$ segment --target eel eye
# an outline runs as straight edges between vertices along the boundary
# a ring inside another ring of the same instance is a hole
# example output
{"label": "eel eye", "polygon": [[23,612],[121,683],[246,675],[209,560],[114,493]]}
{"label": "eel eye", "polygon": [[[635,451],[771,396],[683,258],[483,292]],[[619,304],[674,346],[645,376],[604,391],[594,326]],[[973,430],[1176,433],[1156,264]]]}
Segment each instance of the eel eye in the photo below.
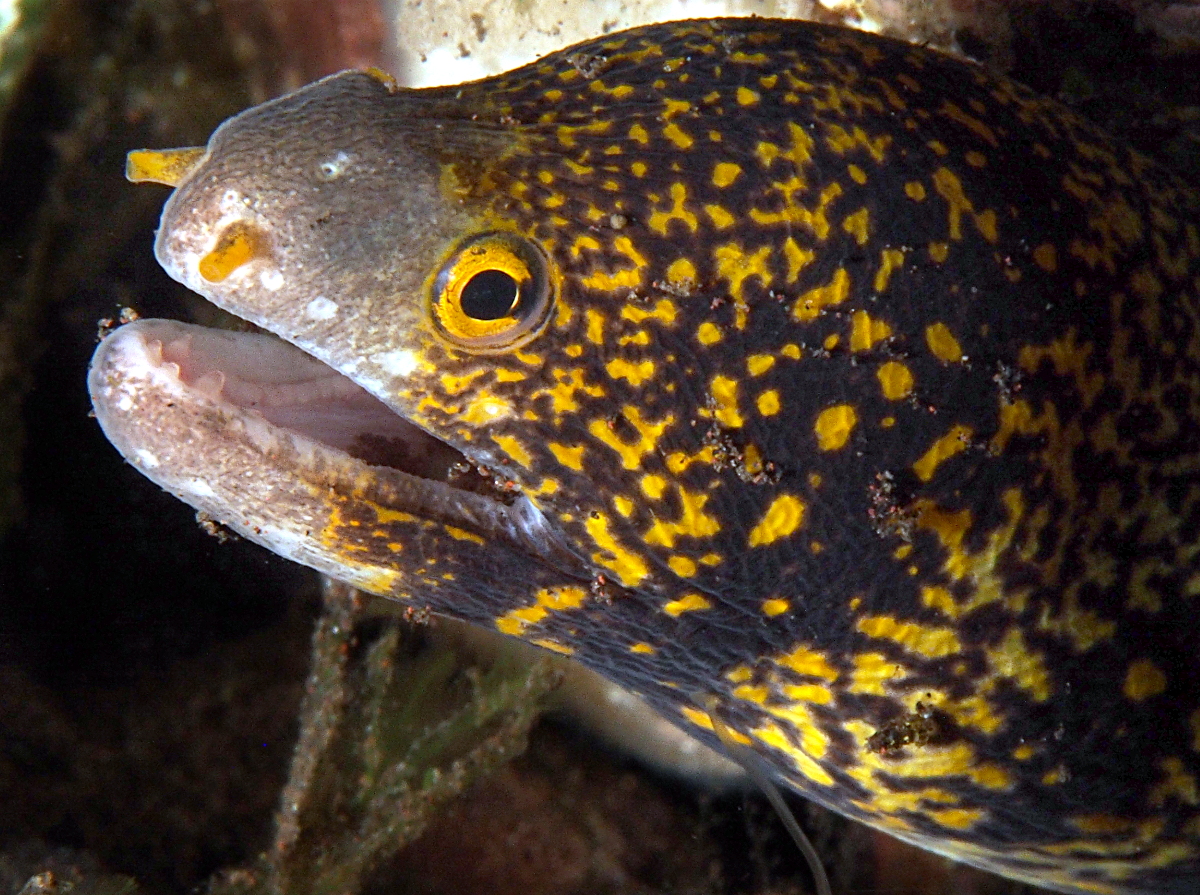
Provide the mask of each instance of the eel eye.
{"label": "eel eye", "polygon": [[523,345],[539,334],[549,318],[553,297],[545,256],[533,243],[515,234],[487,232],[459,245],[434,280],[431,297],[432,319],[440,334],[455,345],[476,353],[494,353]]}

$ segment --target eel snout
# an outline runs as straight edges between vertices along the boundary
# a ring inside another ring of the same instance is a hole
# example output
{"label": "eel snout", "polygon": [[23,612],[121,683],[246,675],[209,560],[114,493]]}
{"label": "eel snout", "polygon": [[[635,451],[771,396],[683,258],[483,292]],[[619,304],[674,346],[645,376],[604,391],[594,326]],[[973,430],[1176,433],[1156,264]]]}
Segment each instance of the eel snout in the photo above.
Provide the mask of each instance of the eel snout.
{"label": "eel snout", "polygon": [[395,575],[383,553],[379,564],[350,564],[337,539],[324,536],[352,514],[411,519],[414,533],[422,520],[514,544],[537,555],[557,555],[546,533],[544,520],[526,498],[499,494],[462,476],[463,455],[401,418],[361,387],[292,345],[267,334],[214,330],[168,320],[142,320],[120,327],[102,342],[93,356],[88,383],[95,414],[107,437],[133,466],[161,487],[202,512],[278,554],[375,593],[390,593]]}

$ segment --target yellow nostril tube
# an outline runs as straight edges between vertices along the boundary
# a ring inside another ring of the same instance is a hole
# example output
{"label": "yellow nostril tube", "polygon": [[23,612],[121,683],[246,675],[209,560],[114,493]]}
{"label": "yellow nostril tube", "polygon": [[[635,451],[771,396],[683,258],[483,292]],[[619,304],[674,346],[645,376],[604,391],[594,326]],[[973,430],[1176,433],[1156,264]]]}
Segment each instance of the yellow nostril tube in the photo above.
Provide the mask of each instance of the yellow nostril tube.
{"label": "yellow nostril tube", "polygon": [[258,258],[266,257],[270,252],[260,230],[247,222],[235,222],[224,230],[213,249],[198,262],[198,272],[206,281],[215,283],[223,281],[238,269],[247,263]]}
{"label": "yellow nostril tube", "polygon": [[198,166],[206,151],[206,147],[185,147],[165,150],[135,150],[127,153],[125,175],[128,180],[135,183],[152,182],[175,187]]}

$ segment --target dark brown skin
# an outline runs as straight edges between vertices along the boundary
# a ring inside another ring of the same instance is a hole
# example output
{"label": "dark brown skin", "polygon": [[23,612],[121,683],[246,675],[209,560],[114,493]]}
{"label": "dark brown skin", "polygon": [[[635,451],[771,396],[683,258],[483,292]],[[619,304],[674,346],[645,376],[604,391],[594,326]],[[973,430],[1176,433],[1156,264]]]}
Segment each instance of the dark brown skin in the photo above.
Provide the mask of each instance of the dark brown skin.
{"label": "dark brown skin", "polygon": [[[1150,162],[1109,140],[1059,105],[939,53],[859,33],[798,22],[719,20],[647,27],[595,40],[485,82],[423,91],[401,91],[367,74],[343,74],[235,118],[219,131],[164,213],[158,256],[176,278],[344,372],[405,418],[493,473],[500,492],[537,512],[529,542],[379,483],[368,467],[347,475],[290,467],[311,518],[307,561],[398,597],[569,653],[711,737],[710,708],[798,790],[845,814],[967,862],[1066,892],[1194,892],[1200,884],[1200,635],[1194,621],[1200,585],[1200,199]],[[259,505],[231,496],[226,516],[253,519]]]}

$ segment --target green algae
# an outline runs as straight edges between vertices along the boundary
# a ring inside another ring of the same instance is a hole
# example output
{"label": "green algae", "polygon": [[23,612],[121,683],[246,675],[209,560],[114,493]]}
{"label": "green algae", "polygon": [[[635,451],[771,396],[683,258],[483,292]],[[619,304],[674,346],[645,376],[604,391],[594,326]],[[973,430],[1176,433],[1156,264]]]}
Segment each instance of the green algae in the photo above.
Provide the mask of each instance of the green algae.
{"label": "green algae", "polygon": [[214,894],[285,892],[291,895],[344,895],[362,890],[373,871],[418,837],[441,807],[524,750],[530,729],[540,715],[544,698],[557,687],[561,676],[549,659],[529,663],[516,648],[482,661],[447,648],[422,649],[420,630],[391,615],[393,606],[364,598],[344,585],[332,583],[327,587],[326,610],[314,632],[312,661],[290,778],[283,794],[272,847],[253,869],[221,876],[210,888]]}

